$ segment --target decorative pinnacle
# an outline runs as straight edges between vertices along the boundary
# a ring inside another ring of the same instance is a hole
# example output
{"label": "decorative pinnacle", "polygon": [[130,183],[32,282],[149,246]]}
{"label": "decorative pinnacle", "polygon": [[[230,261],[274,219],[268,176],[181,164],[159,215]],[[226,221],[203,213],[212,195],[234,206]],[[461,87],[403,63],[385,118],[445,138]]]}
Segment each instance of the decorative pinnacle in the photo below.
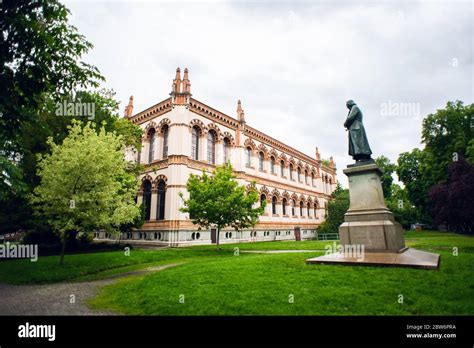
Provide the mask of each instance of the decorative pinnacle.
{"label": "decorative pinnacle", "polygon": [[244,123],[245,121],[245,116],[243,108],[242,110],[241,102],[242,101],[238,100],[237,111],[237,115],[240,122]]}

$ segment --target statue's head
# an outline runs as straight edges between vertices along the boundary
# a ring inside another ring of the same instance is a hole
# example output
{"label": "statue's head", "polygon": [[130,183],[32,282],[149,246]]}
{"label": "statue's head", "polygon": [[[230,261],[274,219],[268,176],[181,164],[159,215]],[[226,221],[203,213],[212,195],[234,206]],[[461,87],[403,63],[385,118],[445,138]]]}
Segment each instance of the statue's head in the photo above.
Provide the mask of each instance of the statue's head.
{"label": "statue's head", "polygon": [[346,103],[347,108],[351,109],[352,106],[357,104],[352,100],[348,100]]}

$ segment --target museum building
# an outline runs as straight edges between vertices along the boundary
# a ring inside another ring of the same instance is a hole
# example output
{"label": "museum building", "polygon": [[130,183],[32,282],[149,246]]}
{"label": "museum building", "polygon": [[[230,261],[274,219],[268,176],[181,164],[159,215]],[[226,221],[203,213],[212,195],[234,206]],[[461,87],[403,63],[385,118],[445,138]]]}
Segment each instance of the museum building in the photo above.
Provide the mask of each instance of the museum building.
{"label": "museum building", "polygon": [[[257,225],[252,228],[236,231],[230,227],[220,232],[220,243],[233,243],[241,241],[265,241],[295,239],[309,239],[315,236],[317,226],[323,222],[326,214],[328,200],[336,185],[336,167],[332,157],[328,161],[322,160],[317,147],[313,158],[248,125],[240,101],[238,101],[235,118],[213,108],[193,98],[187,68],[182,78],[179,67],[172,85],[170,97],[143,111],[133,114],[133,95],[126,106],[124,117],[143,129],[142,147],[140,151],[129,149],[126,155],[129,161],[138,161],[145,166],[139,178],[141,185],[136,202],[145,204],[146,221],[141,228],[121,235],[121,239],[132,243],[176,246],[195,244],[211,244],[216,242],[216,229],[199,229],[186,214],[179,211],[183,204],[179,191],[187,198],[186,184],[190,174],[201,175],[203,170],[211,172],[218,166],[230,161],[239,184],[247,186],[255,179],[261,202],[267,201],[266,208]],[[105,232],[98,232],[95,239],[102,240],[113,237]]]}

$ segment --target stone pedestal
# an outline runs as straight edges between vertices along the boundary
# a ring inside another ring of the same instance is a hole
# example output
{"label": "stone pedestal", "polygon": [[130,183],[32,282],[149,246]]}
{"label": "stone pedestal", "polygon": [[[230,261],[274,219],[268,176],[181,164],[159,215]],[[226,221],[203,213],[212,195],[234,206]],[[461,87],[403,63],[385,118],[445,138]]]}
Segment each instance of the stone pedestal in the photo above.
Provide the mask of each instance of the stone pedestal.
{"label": "stone pedestal", "polygon": [[[319,263],[361,265],[361,264],[374,265],[416,267],[436,270],[439,266],[439,255],[406,248],[404,238],[404,231],[401,225],[394,220],[393,213],[386,207],[380,178],[382,173],[375,163],[370,162],[365,164],[348,166],[343,172],[348,176],[349,182],[350,207],[346,213],[344,223],[339,227],[340,243],[340,251],[320,257],[305,260],[308,264]],[[355,250],[359,251],[357,257],[347,252]],[[359,252],[362,251],[362,258]]]}
{"label": "stone pedestal", "polygon": [[380,178],[382,173],[375,163],[365,165],[350,167],[342,171],[348,176],[349,182],[350,208],[345,215],[345,222],[339,227],[340,243],[343,245],[364,245],[365,251],[390,252],[398,252],[403,250],[405,246],[402,226],[394,220],[393,213],[386,207]]}

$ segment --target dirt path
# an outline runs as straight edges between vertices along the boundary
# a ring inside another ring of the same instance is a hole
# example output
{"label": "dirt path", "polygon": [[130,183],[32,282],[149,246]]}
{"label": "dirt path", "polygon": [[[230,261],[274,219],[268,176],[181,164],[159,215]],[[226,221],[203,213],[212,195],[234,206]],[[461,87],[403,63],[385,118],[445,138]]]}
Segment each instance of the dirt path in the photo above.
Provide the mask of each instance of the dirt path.
{"label": "dirt path", "polygon": [[[103,286],[115,283],[118,278],[133,275],[154,272],[179,265],[181,263],[175,263],[116,275],[102,280],[72,283],[59,283],[40,285],[14,285],[0,284],[0,315],[117,315],[116,313],[110,312],[93,310],[86,306],[85,302],[96,295]],[[72,294],[76,302],[71,303]]]}

